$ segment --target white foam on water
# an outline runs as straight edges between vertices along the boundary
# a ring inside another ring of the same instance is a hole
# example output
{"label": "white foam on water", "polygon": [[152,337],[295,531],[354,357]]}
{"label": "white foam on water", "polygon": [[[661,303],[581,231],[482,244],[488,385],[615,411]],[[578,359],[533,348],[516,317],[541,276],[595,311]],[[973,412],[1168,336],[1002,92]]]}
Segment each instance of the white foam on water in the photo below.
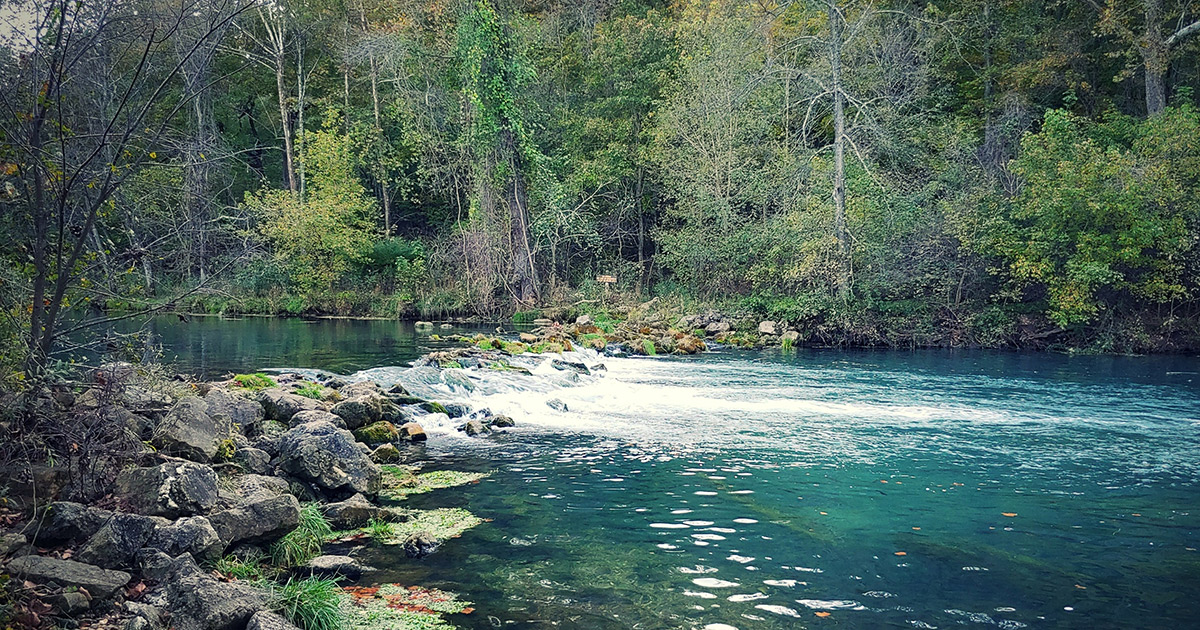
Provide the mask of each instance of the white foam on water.
{"label": "white foam on water", "polygon": [[755,606],[756,609],[763,610],[778,615],[798,618],[801,616],[799,612],[791,608],[779,605],[760,604]]}
{"label": "white foam on water", "polygon": [[691,581],[698,586],[705,588],[727,588],[740,586],[740,583],[714,578],[696,578]]}
{"label": "white foam on water", "polygon": [[741,602],[754,601],[768,598],[769,596],[763,593],[754,593],[750,594],[739,594],[728,597],[727,600],[733,602]]}
{"label": "white foam on water", "polygon": [[825,610],[866,610],[866,608],[857,602],[849,600],[829,600],[801,599],[796,602],[810,609]]}
{"label": "white foam on water", "polygon": [[683,523],[652,523],[649,525],[651,528],[664,529],[687,529],[691,526]]}

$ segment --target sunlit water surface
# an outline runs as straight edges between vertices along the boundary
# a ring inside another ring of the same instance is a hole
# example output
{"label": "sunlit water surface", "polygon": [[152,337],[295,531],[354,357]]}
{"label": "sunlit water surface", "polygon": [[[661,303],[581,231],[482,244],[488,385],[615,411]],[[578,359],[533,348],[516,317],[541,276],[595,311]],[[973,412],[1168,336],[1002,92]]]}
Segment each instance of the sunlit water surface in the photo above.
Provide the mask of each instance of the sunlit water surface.
{"label": "sunlit water surface", "polygon": [[[402,382],[419,395],[462,401],[516,418],[518,427],[488,439],[466,438],[447,425],[434,426],[424,454],[436,457],[435,467],[495,471],[480,484],[410,498],[410,506],[462,506],[490,520],[421,561],[406,560],[397,548],[366,548],[363,559],[383,569],[373,579],[448,588],[477,603],[473,614],[453,616],[457,626],[480,628],[950,628],[1200,628],[1200,361],[1186,357],[1122,358],[993,353],[800,351],[796,354],[719,352],[696,358],[612,358],[576,352],[575,358],[607,370],[581,377],[526,359],[535,375],[466,370],[472,386],[446,385],[444,375],[402,367],[432,344],[410,328],[393,323],[354,327],[340,323],[327,351],[301,357],[277,352],[281,339],[246,340],[239,356],[222,356],[222,369],[297,367],[328,369],[385,383]],[[184,366],[203,371],[188,348],[196,334],[173,325],[159,325],[168,352],[177,351]],[[322,339],[335,324],[316,323],[306,328]],[[386,350],[375,343],[382,330],[389,330]]]}

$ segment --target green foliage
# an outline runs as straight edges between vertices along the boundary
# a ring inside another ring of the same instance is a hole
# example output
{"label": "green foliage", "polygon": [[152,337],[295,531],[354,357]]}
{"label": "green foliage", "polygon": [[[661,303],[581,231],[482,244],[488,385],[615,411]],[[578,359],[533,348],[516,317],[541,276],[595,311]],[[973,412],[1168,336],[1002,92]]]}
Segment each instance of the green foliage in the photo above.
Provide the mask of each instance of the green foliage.
{"label": "green foliage", "polygon": [[1118,308],[1136,301],[1162,303],[1189,297],[1191,288],[1185,284],[1186,261],[1196,244],[1191,228],[1200,216],[1200,173],[1192,169],[1200,162],[1200,113],[1186,105],[1144,122],[1116,115],[1096,124],[1061,109],[1047,112],[1042,132],[1025,137],[1014,171],[1026,182],[1004,219],[993,223],[983,246],[997,250],[1007,264],[1006,275],[1015,288],[1044,288],[1050,318],[1062,327],[1093,321],[1105,308]]}
{"label": "green foliage", "polygon": [[657,354],[655,345],[653,341],[645,338],[642,342],[642,348],[644,353],[648,356],[656,356]]}
{"label": "green foliage", "polygon": [[541,317],[541,311],[530,310],[528,311],[521,311],[515,312],[512,316],[512,322],[519,324],[529,324]]}
{"label": "green foliage", "polygon": [[317,383],[309,382],[305,382],[293,392],[301,396],[317,400],[323,400],[325,393],[325,388]]}
{"label": "green foliage", "polygon": [[366,534],[370,537],[372,541],[380,542],[392,536],[393,532],[393,525],[391,522],[382,520],[375,518],[371,518],[364,530]]}
{"label": "green foliage", "polygon": [[277,383],[269,375],[260,372],[252,374],[236,374],[234,377],[235,382],[241,387],[252,391],[256,391],[277,386]]}
{"label": "green foliage", "polygon": [[226,576],[240,580],[263,580],[272,576],[276,571],[268,565],[268,558],[260,552],[255,551],[247,555],[241,556],[227,555],[216,561],[213,566],[214,570]]}
{"label": "green foliage", "polygon": [[345,627],[342,611],[344,595],[336,580],[316,577],[310,577],[303,579],[289,578],[287,582],[270,588],[270,606],[291,622],[304,630],[340,630]]}
{"label": "green foliage", "polygon": [[301,506],[298,526],[271,545],[270,552],[273,562],[282,567],[293,567],[302,565],[320,554],[322,545],[332,532],[319,504],[311,503]]}

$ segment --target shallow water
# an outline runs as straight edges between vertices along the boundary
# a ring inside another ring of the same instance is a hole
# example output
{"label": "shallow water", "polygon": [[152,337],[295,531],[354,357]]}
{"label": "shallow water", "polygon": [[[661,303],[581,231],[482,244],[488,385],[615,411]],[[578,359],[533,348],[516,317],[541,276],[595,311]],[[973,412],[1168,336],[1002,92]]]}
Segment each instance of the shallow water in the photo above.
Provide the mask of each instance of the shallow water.
{"label": "shallow water", "polygon": [[[1200,612],[1200,380],[1200,361],[1186,357],[1114,358],[978,352],[717,352],[690,358],[605,358],[579,352],[575,357],[608,370],[581,378],[534,362],[535,375],[467,370],[468,387],[379,355],[369,336],[348,344],[346,328],[328,334],[350,351],[301,363],[250,351],[226,358],[231,370],[275,367],[372,368],[351,377],[404,382],[418,394],[461,400],[515,417],[519,426],[491,439],[469,439],[438,425],[425,449],[439,467],[495,471],[479,484],[410,498],[409,506],[462,506],[492,521],[467,532],[421,562],[405,560],[396,548],[365,548],[364,558],[383,569],[375,578],[454,590],[476,603],[474,614],[451,619],[462,627],[665,628],[1033,628],[1195,628]],[[419,334],[409,336],[410,357],[430,346]],[[551,398],[566,404],[567,412],[548,407]]]}

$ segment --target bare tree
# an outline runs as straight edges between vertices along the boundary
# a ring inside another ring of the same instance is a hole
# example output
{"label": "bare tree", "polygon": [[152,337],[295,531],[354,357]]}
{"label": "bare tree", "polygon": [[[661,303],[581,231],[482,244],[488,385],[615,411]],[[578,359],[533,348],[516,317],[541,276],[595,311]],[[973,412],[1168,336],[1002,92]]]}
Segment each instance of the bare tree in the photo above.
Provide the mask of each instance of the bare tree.
{"label": "bare tree", "polygon": [[[70,292],[78,288],[97,255],[95,233],[100,215],[112,209],[115,194],[130,173],[137,172],[158,143],[167,125],[189,104],[188,96],[177,96],[171,89],[187,65],[244,8],[235,0],[221,0],[209,6],[190,1],[144,5],[118,2],[78,3],[67,0],[30,0],[19,8],[33,18],[26,28],[13,29],[2,44],[9,59],[0,72],[0,127],[19,188],[16,196],[5,204],[25,215],[25,248],[32,266],[29,308],[27,375],[35,380],[42,375],[58,339],[99,320],[88,320],[65,329],[62,325]],[[218,10],[224,17],[209,24],[184,49],[174,50],[172,43],[186,19],[206,10]],[[99,91],[87,78],[110,77],[112,82]]]}

